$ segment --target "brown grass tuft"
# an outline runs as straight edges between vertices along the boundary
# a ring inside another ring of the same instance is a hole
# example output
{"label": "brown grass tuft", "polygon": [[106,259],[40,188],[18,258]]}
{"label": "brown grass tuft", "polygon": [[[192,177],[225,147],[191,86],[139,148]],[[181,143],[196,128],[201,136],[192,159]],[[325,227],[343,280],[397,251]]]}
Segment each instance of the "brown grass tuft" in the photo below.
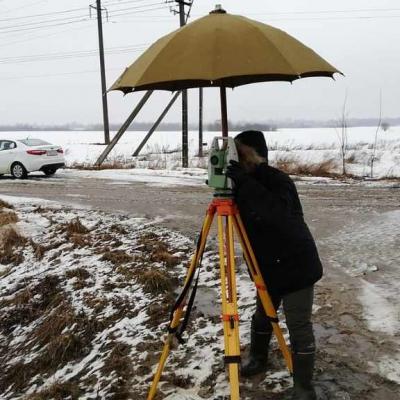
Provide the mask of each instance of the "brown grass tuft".
{"label": "brown grass tuft", "polygon": [[7,306],[10,308],[2,311],[0,318],[0,329],[7,334],[11,332],[16,326],[28,324],[45,313],[49,309],[58,306],[64,299],[64,294],[59,285],[59,277],[49,275],[44,278],[34,286],[28,286],[23,288],[16,293],[12,299],[3,302],[2,306]]}
{"label": "brown grass tuft", "polygon": [[8,203],[7,202],[0,199],[0,209],[6,208],[10,209],[14,209],[14,206]]}
{"label": "brown grass tuft", "polygon": [[89,232],[89,229],[82,224],[78,216],[76,218],[67,223],[64,228],[68,235],[79,234],[85,234]]}
{"label": "brown grass tuft", "polygon": [[104,163],[100,165],[99,166],[87,163],[73,163],[69,168],[73,169],[82,170],[97,170],[118,169],[131,169],[135,168],[135,164],[130,162],[123,162],[118,160],[114,160],[114,161]]}
{"label": "brown grass tuft", "polygon": [[9,227],[2,230],[2,234],[0,246],[0,263],[5,265],[9,264],[18,265],[23,262],[24,258],[22,252],[19,248],[24,247],[27,242],[27,239],[21,235],[13,228]]}
{"label": "brown grass tuft", "polygon": [[122,226],[117,224],[114,224],[110,226],[110,231],[123,235],[127,234],[127,233],[126,229]]}
{"label": "brown grass tuft", "polygon": [[174,279],[168,276],[165,272],[158,269],[151,269],[138,274],[136,278],[139,283],[143,285],[143,289],[147,292],[155,295],[170,292],[173,290],[174,284]]}
{"label": "brown grass tuft", "polygon": [[116,250],[112,251],[106,251],[101,258],[101,261],[108,261],[114,264],[115,265],[119,265],[127,263],[133,260],[133,257],[125,252],[126,251],[119,250]]}
{"label": "brown grass tuft", "polygon": [[151,260],[157,262],[161,262],[165,263],[167,267],[173,267],[179,264],[181,260],[179,257],[174,256],[167,251],[161,250],[156,250],[151,256]]}
{"label": "brown grass tuft", "polygon": [[129,384],[133,374],[132,366],[132,362],[129,356],[130,350],[130,346],[121,342],[116,342],[114,346],[107,358],[105,360],[102,368],[102,372],[106,377],[115,374],[119,377],[111,385],[111,389],[110,391],[112,394],[110,398],[116,400],[131,399],[130,386]]}
{"label": "brown grass tuft", "polygon": [[310,164],[302,163],[295,159],[287,156],[283,156],[275,160],[275,166],[280,170],[288,174],[293,175],[318,176],[316,177],[335,177],[339,175],[335,172],[337,168],[337,164],[334,159],[330,159],[323,161],[319,163]]}
{"label": "brown grass tuft", "polygon": [[[50,243],[47,245],[39,244],[34,241],[31,238],[29,242],[33,249],[35,257],[39,260],[43,259],[43,258],[48,251],[55,249],[59,247],[64,243],[60,241],[55,241]],[[54,254],[53,256],[50,260],[54,259]]]}
{"label": "brown grass tuft", "polygon": [[80,267],[75,269],[67,271],[65,275],[69,279],[77,278],[73,285],[74,289],[77,290],[81,289],[85,287],[89,286],[86,281],[88,279],[91,277],[90,273],[85,269]]}
{"label": "brown grass tuft", "polygon": [[0,212],[0,227],[3,226],[10,224],[13,224],[19,221],[17,214],[14,212]]}
{"label": "brown grass tuft", "polygon": [[75,234],[70,234],[69,237],[70,242],[73,244],[74,248],[79,247],[83,247],[90,246],[92,242],[90,236],[86,236],[88,235],[77,233],[73,233]]}
{"label": "brown grass tuft", "polygon": [[29,395],[25,400],[46,400],[50,399],[57,400],[65,400],[63,399],[78,400],[80,397],[81,391],[78,384],[74,382],[55,382],[49,387],[39,392]]}
{"label": "brown grass tuft", "polygon": [[163,378],[164,380],[171,383],[174,387],[187,388],[192,387],[193,385],[193,379],[191,376],[187,376],[177,375],[173,372],[166,374]]}

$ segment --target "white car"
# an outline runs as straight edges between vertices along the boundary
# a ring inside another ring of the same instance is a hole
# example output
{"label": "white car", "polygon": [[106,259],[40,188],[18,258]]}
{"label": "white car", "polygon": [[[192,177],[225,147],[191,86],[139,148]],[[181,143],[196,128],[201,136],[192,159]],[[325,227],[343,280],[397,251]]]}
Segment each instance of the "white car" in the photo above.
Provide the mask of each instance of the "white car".
{"label": "white car", "polygon": [[65,167],[65,162],[63,150],[60,146],[54,145],[39,139],[28,138],[17,140],[4,140],[0,139],[0,175],[7,174],[11,174],[14,178],[21,179],[25,179],[30,172],[39,171],[43,172],[48,176],[52,175],[60,168]]}

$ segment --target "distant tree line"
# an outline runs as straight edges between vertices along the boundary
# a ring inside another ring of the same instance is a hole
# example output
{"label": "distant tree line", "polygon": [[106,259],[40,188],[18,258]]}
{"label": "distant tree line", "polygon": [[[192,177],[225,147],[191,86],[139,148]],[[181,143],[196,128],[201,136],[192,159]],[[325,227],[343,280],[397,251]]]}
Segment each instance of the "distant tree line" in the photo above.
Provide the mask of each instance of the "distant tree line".
{"label": "distant tree line", "polygon": [[[337,120],[315,121],[317,120],[274,120],[262,122],[248,122],[244,121],[238,122],[229,121],[229,129],[232,131],[239,131],[251,129],[266,131],[274,131],[285,128],[302,128],[337,127]],[[22,123],[24,124],[4,125],[0,125],[0,131],[96,131],[103,131],[103,124],[81,124],[77,123],[55,124],[36,124]],[[348,127],[377,126],[378,122],[376,118],[351,118],[346,121]],[[153,122],[135,122],[127,129],[131,131],[145,131],[151,129]],[[177,122],[161,123],[158,130],[171,131],[179,131],[181,128],[181,123]],[[381,122],[381,128],[385,131],[392,126],[400,125],[400,118],[388,118]],[[208,131],[220,131],[221,127],[220,120],[206,123],[203,128]],[[120,128],[121,124],[112,123],[109,128],[113,131],[117,131]],[[198,130],[198,124],[193,123],[189,125],[189,130]]]}

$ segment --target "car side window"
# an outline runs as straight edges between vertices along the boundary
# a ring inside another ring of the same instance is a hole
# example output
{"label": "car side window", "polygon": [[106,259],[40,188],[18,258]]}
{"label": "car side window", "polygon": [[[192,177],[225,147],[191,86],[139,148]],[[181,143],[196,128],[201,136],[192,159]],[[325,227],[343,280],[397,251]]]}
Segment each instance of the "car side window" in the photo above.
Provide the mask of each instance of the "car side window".
{"label": "car side window", "polygon": [[8,150],[13,149],[17,147],[15,142],[4,140],[2,141],[0,141],[0,151]]}

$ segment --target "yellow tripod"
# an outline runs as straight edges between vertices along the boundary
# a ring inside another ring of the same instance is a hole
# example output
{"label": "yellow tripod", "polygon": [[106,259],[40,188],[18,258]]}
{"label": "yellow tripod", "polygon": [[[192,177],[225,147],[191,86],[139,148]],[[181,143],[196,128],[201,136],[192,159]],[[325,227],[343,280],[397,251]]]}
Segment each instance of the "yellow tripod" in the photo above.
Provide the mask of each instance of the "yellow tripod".
{"label": "yellow tripod", "polygon": [[[202,228],[196,251],[192,259],[187,275],[183,292],[179,297],[172,313],[169,330],[160,359],[147,399],[151,400],[155,398],[157,387],[175,336],[181,324],[185,306],[187,312],[191,305],[186,303],[187,294],[192,283],[196,269],[199,265],[204,251],[207,239],[215,214],[217,216],[221,286],[222,296],[222,317],[224,333],[225,362],[228,366],[231,400],[239,400],[239,374],[240,354],[239,331],[239,319],[237,301],[236,278],[234,252],[234,230],[239,238],[246,262],[267,316],[271,323],[279,345],[287,365],[288,370],[292,373],[292,359],[279,325],[277,315],[269,295],[238,210],[232,198],[214,198],[209,207]],[[186,324],[187,320],[182,323]]]}

